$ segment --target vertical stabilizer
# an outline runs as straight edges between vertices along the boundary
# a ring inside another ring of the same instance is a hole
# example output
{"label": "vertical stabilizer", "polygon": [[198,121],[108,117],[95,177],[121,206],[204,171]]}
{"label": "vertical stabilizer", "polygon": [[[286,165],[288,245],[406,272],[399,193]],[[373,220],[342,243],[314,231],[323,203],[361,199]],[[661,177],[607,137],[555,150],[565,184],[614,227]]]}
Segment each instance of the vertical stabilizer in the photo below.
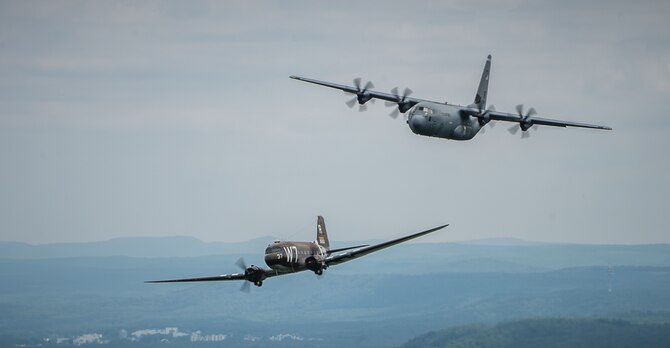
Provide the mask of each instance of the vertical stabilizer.
{"label": "vertical stabilizer", "polygon": [[329,241],[327,233],[324,219],[322,216],[318,216],[317,223],[317,238],[316,240],[318,244],[322,246],[326,249],[329,249]]}
{"label": "vertical stabilizer", "polygon": [[481,77],[477,93],[474,102],[478,109],[482,110],[486,109],[487,96],[490,71],[491,63],[491,55],[489,54]]}

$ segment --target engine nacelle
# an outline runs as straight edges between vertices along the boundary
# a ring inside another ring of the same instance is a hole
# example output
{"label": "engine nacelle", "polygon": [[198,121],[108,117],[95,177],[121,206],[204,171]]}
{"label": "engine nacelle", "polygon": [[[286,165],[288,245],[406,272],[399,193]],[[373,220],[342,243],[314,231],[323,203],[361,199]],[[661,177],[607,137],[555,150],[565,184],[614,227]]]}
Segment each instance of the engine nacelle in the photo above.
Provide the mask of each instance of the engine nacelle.
{"label": "engine nacelle", "polygon": [[322,273],[323,269],[325,269],[325,263],[323,258],[319,255],[312,255],[305,259],[305,267],[310,270],[318,274]]}
{"label": "engine nacelle", "polygon": [[372,96],[367,93],[358,93],[357,96],[358,103],[361,105],[365,104],[367,102],[372,99]]}
{"label": "engine nacelle", "polygon": [[485,125],[489,123],[491,120],[490,116],[487,112],[480,117],[479,116],[478,120],[477,120],[480,126],[480,127]]}
{"label": "engine nacelle", "polygon": [[244,276],[246,280],[252,282],[255,284],[263,283],[261,282],[266,278],[265,271],[263,271],[260,267],[253,265],[251,265],[251,266],[245,269]]}

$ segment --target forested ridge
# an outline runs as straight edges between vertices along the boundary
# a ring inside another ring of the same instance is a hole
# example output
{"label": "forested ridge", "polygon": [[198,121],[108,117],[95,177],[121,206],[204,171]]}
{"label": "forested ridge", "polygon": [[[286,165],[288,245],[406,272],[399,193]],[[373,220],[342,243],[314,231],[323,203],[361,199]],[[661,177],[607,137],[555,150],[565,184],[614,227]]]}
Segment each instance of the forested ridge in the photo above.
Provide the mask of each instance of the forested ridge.
{"label": "forested ridge", "polygon": [[471,325],[455,327],[439,331],[433,331],[410,340],[400,348],[447,347],[451,348],[462,347],[513,347],[518,348],[545,347],[670,347],[670,324],[639,324],[621,320],[597,319],[529,319],[505,322],[494,325]]}

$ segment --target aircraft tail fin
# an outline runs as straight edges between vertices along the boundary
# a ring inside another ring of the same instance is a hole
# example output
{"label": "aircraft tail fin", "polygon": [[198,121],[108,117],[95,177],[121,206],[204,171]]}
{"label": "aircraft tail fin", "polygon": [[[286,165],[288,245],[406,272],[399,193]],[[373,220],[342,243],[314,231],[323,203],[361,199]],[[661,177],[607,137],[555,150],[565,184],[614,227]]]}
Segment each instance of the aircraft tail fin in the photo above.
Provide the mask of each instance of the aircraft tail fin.
{"label": "aircraft tail fin", "polygon": [[327,250],[329,249],[329,241],[327,233],[324,219],[322,216],[318,216],[317,223],[317,238],[316,240],[319,245],[323,247]]}
{"label": "aircraft tail fin", "polygon": [[486,105],[489,79],[491,63],[491,55],[489,54],[481,77],[477,93],[475,97],[474,104],[481,110],[486,109]]}

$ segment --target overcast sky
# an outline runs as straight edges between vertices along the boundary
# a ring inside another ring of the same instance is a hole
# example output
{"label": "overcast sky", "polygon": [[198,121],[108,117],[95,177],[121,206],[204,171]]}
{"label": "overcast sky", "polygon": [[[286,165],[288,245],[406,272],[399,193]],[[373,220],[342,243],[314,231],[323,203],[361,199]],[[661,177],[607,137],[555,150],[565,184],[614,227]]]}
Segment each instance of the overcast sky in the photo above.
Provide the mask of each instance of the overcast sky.
{"label": "overcast sky", "polygon": [[[144,1],[0,1],[0,239],[36,243],[104,240],[115,237],[185,235],[209,241],[240,241],[268,235],[297,240],[313,240],[317,214],[324,214],[332,240],[385,239],[450,222],[451,227],[423,241],[453,241],[497,237],[573,243],[669,243],[670,150],[670,2],[666,1],[461,1],[273,1]],[[343,92],[290,80],[292,74],[349,84],[358,75],[374,82],[377,90],[388,91],[395,86],[412,88],[417,98],[471,104],[487,54],[493,55],[489,100],[500,111],[512,111],[519,102],[536,108],[540,116],[612,126],[614,132],[543,127],[526,140],[507,133],[508,124],[500,124],[468,142],[458,142],[413,135],[405,123],[387,116],[391,109],[378,102],[363,113],[347,108]]]}

